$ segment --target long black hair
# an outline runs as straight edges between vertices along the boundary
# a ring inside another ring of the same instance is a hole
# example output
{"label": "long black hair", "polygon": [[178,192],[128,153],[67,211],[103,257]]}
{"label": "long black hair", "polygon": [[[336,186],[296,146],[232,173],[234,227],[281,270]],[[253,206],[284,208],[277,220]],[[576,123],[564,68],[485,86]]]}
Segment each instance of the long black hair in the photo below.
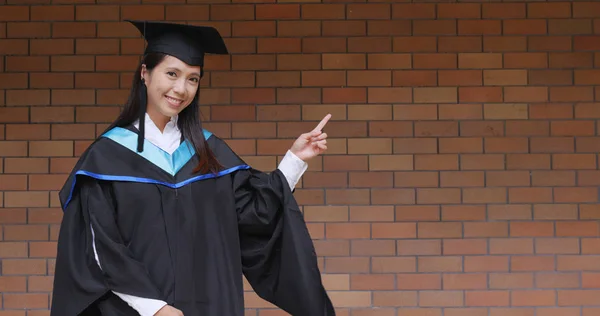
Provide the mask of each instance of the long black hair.
{"label": "long black hair", "polygon": [[[185,140],[189,141],[194,149],[199,162],[193,172],[207,173],[210,172],[215,173],[219,172],[223,168],[209,148],[203,133],[200,117],[199,104],[199,87],[195,96],[190,105],[179,113],[177,122],[178,128],[182,131],[182,135]],[[144,64],[150,73],[156,66],[162,62],[166,55],[159,53],[151,53],[144,56],[144,57],[137,68],[133,77],[132,85],[128,99],[122,111],[116,120],[109,126],[107,130],[117,126],[122,127],[131,125],[137,119],[144,118],[146,110],[146,88],[141,76],[141,71]],[[140,137],[143,138],[144,132],[144,124],[140,120]]]}

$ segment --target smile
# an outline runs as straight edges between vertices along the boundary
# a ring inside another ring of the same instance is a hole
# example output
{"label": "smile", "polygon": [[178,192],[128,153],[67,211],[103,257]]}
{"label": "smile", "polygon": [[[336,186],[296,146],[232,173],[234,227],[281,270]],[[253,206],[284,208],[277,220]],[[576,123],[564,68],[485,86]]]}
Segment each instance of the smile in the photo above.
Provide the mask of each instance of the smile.
{"label": "smile", "polygon": [[182,104],[183,102],[183,100],[178,99],[167,96],[165,96],[165,97],[169,103],[173,106],[178,106]]}

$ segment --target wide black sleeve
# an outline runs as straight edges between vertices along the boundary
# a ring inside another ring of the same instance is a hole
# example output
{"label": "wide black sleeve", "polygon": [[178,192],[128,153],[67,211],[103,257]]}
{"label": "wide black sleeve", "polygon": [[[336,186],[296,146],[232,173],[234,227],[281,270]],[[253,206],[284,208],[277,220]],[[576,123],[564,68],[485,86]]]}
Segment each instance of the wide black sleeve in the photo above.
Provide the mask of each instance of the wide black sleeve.
{"label": "wide black sleeve", "polygon": [[[64,214],[59,234],[54,285],[53,291],[52,316],[78,315],[109,291],[113,291],[153,299],[162,299],[159,291],[150,279],[149,275],[143,264],[136,260],[123,242],[117,224],[115,214],[115,202],[111,193],[109,184],[85,177],[79,177],[78,182],[78,189],[74,193],[71,201]],[[95,252],[97,252],[100,266],[96,260]]]}
{"label": "wide black sleeve", "polygon": [[294,316],[335,316],[335,311],[322,283],[314,246],[302,215],[283,174],[277,169],[269,174],[250,169],[236,172],[233,177],[234,193],[239,220],[239,226],[242,260],[244,274],[256,293],[262,298]]}

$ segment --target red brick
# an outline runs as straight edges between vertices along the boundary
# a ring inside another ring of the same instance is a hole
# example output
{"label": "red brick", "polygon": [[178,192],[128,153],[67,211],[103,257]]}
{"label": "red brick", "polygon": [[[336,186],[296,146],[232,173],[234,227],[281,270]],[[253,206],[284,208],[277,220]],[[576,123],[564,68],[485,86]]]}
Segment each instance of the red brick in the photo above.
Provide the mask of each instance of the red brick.
{"label": "red brick", "polygon": [[165,13],[166,20],[195,20],[208,20],[209,16],[209,5],[189,5],[167,5]]}
{"label": "red brick", "polygon": [[417,271],[424,272],[457,272],[461,270],[462,266],[461,261],[461,257],[457,256],[426,256],[419,259]]}
{"label": "red brick", "polygon": [[27,123],[29,120],[28,116],[29,114],[29,109],[25,108],[0,108],[0,122],[5,123]]}
{"label": "red brick", "polygon": [[26,124],[10,124],[6,126],[6,133],[5,140],[48,140],[50,137],[50,126],[47,124],[38,124],[34,125]]}
{"label": "red brick", "polygon": [[0,39],[0,53],[4,55],[28,55],[28,41],[24,39]]}
{"label": "red brick", "polygon": [[391,15],[391,6],[388,4],[348,4],[346,11],[346,19],[369,19],[371,20],[376,19],[389,19]]}
{"label": "red brick", "polygon": [[319,20],[344,19],[346,12],[345,5],[339,4],[303,4],[301,8],[301,14],[303,19],[310,20],[314,19]]}
{"label": "red brick", "polygon": [[438,86],[481,86],[483,83],[481,70],[438,70]]}
{"label": "red brick", "polygon": [[450,53],[421,53],[419,54],[413,54],[413,68],[418,69],[452,69],[457,68],[457,61],[456,54]]}
{"label": "red brick", "polygon": [[474,68],[502,68],[502,54],[476,53],[462,53],[458,55],[458,67],[463,69]]}
{"label": "red brick", "polygon": [[364,54],[323,54],[322,59],[322,63],[323,69],[362,69],[366,68],[366,58]]}
{"label": "red brick", "polygon": [[436,17],[436,5],[433,3],[393,3],[392,6],[392,19],[432,19]]}
{"label": "red brick", "polygon": [[437,86],[437,73],[432,70],[400,70],[393,72],[392,83],[393,86]]}
{"label": "red brick", "polygon": [[[482,220],[486,218],[486,212],[484,207],[475,205],[465,205],[460,207],[451,205],[447,205],[442,207],[442,220],[453,221],[459,220],[467,222],[474,221],[478,221]],[[471,176],[471,184],[467,185],[478,186],[482,186],[476,182],[480,181],[476,176]],[[477,175],[479,174],[475,172],[469,173]],[[467,171],[466,174],[469,174]]]}
{"label": "red brick", "polygon": [[317,36],[321,35],[321,24],[317,21],[278,21],[277,27],[277,31],[280,36],[286,37],[290,36],[294,37]]}
{"label": "red brick", "polygon": [[29,6],[3,6],[4,9],[0,15],[0,21],[28,21],[30,13]]}
{"label": "red brick", "polygon": [[348,86],[391,86],[392,80],[392,75],[391,71],[379,70],[359,70],[355,71],[347,71],[347,82]]}
{"label": "red brick", "polygon": [[393,207],[389,206],[354,206],[350,208],[350,215],[349,220],[353,222],[375,221],[379,222],[383,221],[387,222],[389,221],[393,221],[394,217],[394,211]]}
{"label": "red brick", "polygon": [[395,289],[395,279],[393,275],[354,275],[350,277],[351,287],[352,290],[391,290]]}
{"label": "red brick", "polygon": [[440,35],[452,35],[457,34],[457,22],[454,20],[413,20],[413,35],[421,36]]}
{"label": "red brick", "polygon": [[301,48],[301,41],[296,38],[259,38],[257,43],[257,47],[258,53],[286,53],[299,52]]}
{"label": "red brick", "polygon": [[432,53],[437,51],[437,44],[436,37],[430,36],[397,36],[393,38],[393,52],[412,53],[426,53]]}
{"label": "red brick", "polygon": [[[366,95],[366,88],[324,88],[322,100],[326,103],[363,103],[367,102]],[[368,103],[382,103],[386,102],[386,100],[376,99]]]}
{"label": "red brick", "polygon": [[[310,37],[302,38],[302,53],[334,53],[355,52],[371,52],[387,51],[391,50],[384,47],[382,51],[379,47],[361,47],[358,45],[363,41],[370,41],[370,39],[363,39],[359,38],[350,44],[350,41],[340,37],[334,38]],[[377,39],[373,40],[377,42]]]}
{"label": "red brick", "polygon": [[455,122],[442,121],[434,122],[421,121],[423,122],[415,122],[415,136],[421,137],[440,136],[458,136],[458,124]]}
{"label": "red brick", "polygon": [[17,72],[22,71],[48,71],[50,70],[48,57],[16,57],[7,56],[6,59],[6,71],[13,71]]}
{"label": "red brick", "polygon": [[502,102],[502,88],[498,87],[460,87],[458,90],[459,98],[459,102],[463,103],[480,102]]}
{"label": "red brick", "polygon": [[546,68],[548,65],[548,57],[547,53],[533,52],[521,52],[517,53],[504,53],[504,68]]}
{"label": "red brick", "polygon": [[504,102],[544,102],[549,100],[549,89],[545,87],[506,87],[504,90]]}
{"label": "red brick", "polygon": [[119,20],[119,6],[115,5],[75,5],[75,11],[76,19],[80,21],[92,20],[101,21],[115,21]]}
{"label": "red brick", "polygon": [[74,75],[71,73],[59,73],[54,72],[50,73],[30,73],[30,88],[36,88],[34,89],[43,88],[74,88]]}
{"label": "red brick", "polygon": [[575,186],[575,172],[571,171],[531,171],[532,184],[535,186]]}
{"label": "red brick", "polygon": [[573,220],[577,218],[577,210],[575,205],[563,204],[539,204],[534,207],[534,219],[547,220]]}
{"label": "red brick", "polygon": [[[367,30],[369,36],[392,36],[411,35],[412,29],[412,25],[411,21],[407,20],[368,20],[367,23]],[[347,21],[350,22],[356,22],[354,21]]]}
{"label": "red brick", "polygon": [[500,18],[502,19],[513,18],[526,18],[527,12],[527,3],[482,3],[482,18],[489,18],[496,19]]}
{"label": "red brick", "polygon": [[503,34],[512,35],[518,35],[525,34],[529,35],[540,34],[547,34],[547,21],[542,19],[509,19],[503,21]]}
{"label": "red brick", "polygon": [[96,28],[96,24],[92,22],[54,22],[52,25],[52,38],[88,38],[95,37],[97,32]]}
{"label": "red brick", "polygon": [[[393,106],[393,120],[398,121],[429,120],[438,120],[438,106],[434,104],[398,104]],[[380,124],[390,124],[400,130],[405,130],[409,127],[403,124],[407,122],[383,122]],[[416,92],[419,93],[422,98],[429,98],[423,93],[427,90],[420,90]],[[410,127],[410,131],[404,132],[407,136],[413,135],[412,128],[412,124]],[[439,91],[445,91],[442,89],[438,90]],[[429,90],[433,92],[437,90]],[[445,90],[451,92],[450,90]]]}
{"label": "red brick", "polygon": [[488,36],[483,39],[483,51],[489,53],[496,52],[523,52],[527,51],[527,45],[528,45],[526,36]]}
{"label": "red brick", "polygon": [[496,154],[462,154],[460,162],[460,168],[463,170],[493,170],[504,169],[504,157],[500,155]]}
{"label": "red brick", "polygon": [[554,19],[548,21],[548,28],[549,34],[563,35],[578,34],[589,34],[593,33],[593,24],[591,20],[564,19]]}
{"label": "red brick", "polygon": [[443,138],[439,140],[439,153],[479,153],[483,152],[483,143],[481,139],[477,138]]}
{"label": "red brick", "polygon": [[[324,21],[320,22],[322,26],[322,36],[362,36],[366,35],[367,25],[365,21],[339,21],[335,20],[333,21]],[[310,22],[315,22],[319,23],[319,21],[307,21]],[[304,23],[308,23],[305,20]],[[371,21],[368,22],[371,23]]]}
{"label": "red brick", "polygon": [[463,35],[498,35],[502,34],[502,24],[500,20],[458,20],[458,34]]}
{"label": "red brick", "polygon": [[0,86],[6,89],[24,89],[28,88],[28,73],[22,72],[17,73],[8,73],[0,74]]}
{"label": "red brick", "polygon": [[413,97],[416,103],[453,103],[457,102],[458,97],[456,88],[437,87],[435,88],[415,88]]}
{"label": "red brick", "polygon": [[571,68],[592,67],[593,63],[593,56],[591,53],[583,52],[563,53],[558,52],[554,53],[549,53],[549,68]]}
{"label": "red brick", "polygon": [[562,3],[527,3],[527,10],[528,18],[567,18],[571,17],[571,4],[566,2]]}
{"label": "red brick", "polygon": [[523,70],[486,70],[483,72],[484,80],[484,84],[487,85],[527,85],[527,71]]}
{"label": "red brick", "polygon": [[76,54],[81,55],[94,55],[117,54],[119,51],[119,41],[114,39],[77,39],[75,48]]}
{"label": "red brick", "polygon": [[21,294],[15,294],[11,293],[9,294],[4,294],[4,306],[8,309],[33,309],[48,308],[50,300],[48,294],[33,293]]}
{"label": "red brick", "polygon": [[[529,73],[529,80],[530,84],[537,85],[569,85],[573,83],[573,71],[569,70],[530,70]],[[582,78],[580,73],[578,78]],[[586,78],[582,80],[587,80]]]}

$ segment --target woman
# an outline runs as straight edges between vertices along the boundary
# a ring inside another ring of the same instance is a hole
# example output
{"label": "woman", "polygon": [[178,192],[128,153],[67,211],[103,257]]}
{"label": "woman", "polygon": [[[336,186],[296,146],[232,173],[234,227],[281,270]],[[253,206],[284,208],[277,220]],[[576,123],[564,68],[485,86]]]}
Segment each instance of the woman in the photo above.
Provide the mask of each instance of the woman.
{"label": "woman", "polygon": [[129,21],[138,28],[148,42],[144,58],[136,72],[130,96],[119,118],[90,146],[77,163],[60,194],[64,215],[60,230],[51,316],[99,315],[186,316],[244,316],[243,274],[259,296],[293,315],[312,316],[336,315],[322,284],[313,245],[292,192],[299,178],[306,169],[306,161],[326,150],[326,134],[321,131],[331,116],[326,116],[313,131],[302,135],[295,141],[277,169],[268,175],[246,165],[220,138],[201,128],[198,105],[199,86],[205,53],[226,54],[228,50],[215,28],[173,24]]}

